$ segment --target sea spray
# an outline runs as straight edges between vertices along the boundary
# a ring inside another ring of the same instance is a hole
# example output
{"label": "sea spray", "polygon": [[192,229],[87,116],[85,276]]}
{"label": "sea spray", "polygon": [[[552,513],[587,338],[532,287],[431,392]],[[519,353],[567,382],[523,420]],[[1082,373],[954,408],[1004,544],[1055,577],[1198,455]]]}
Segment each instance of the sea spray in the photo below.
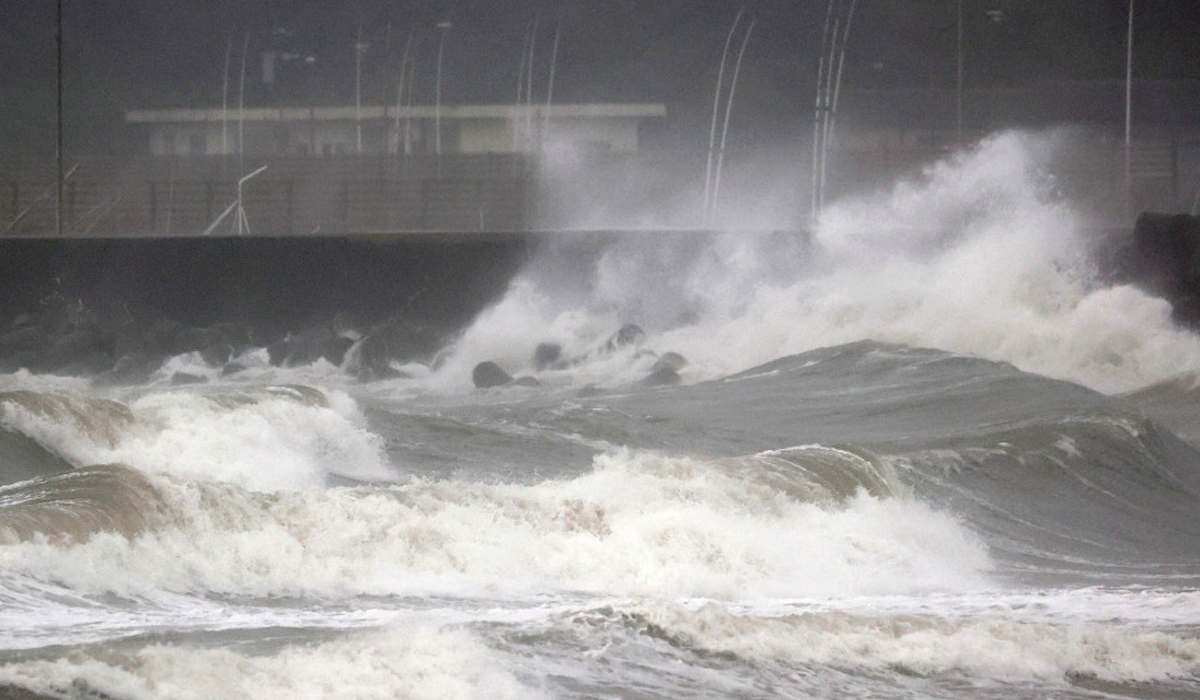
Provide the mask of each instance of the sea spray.
{"label": "sea spray", "polygon": [[[646,350],[684,354],[692,380],[722,376],[789,354],[865,339],[941,349],[1014,364],[1023,369],[1114,393],[1200,370],[1200,339],[1174,324],[1169,303],[1130,286],[1102,281],[1091,255],[1100,241],[1089,238],[1086,214],[1064,199],[1054,177],[1055,160],[1068,139],[1063,135],[1005,132],[982,140],[886,190],[832,203],[810,233],[766,234],[731,229],[725,233],[628,232],[586,251],[577,241],[548,242],[500,303],[465,333],[456,350],[465,357],[504,356],[519,365],[542,339],[577,346],[596,342],[599,327],[614,330],[622,323],[639,323],[647,331]],[[563,250],[583,252],[590,265],[567,259]],[[554,267],[571,266],[571,274],[554,273]],[[605,376],[599,372],[586,375],[588,383]]]}

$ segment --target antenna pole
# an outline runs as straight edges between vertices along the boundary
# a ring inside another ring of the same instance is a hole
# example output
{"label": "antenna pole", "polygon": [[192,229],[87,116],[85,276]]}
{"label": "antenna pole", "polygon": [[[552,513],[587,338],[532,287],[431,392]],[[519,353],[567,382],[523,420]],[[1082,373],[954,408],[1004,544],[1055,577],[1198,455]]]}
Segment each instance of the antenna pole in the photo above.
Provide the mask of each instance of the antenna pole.
{"label": "antenna pole", "polygon": [[62,214],[64,182],[63,167],[63,78],[63,0],[57,0],[56,11],[56,37],[57,71],[56,75],[57,103],[56,148],[56,194],[55,217],[55,232],[57,236],[61,236],[63,232],[63,218]]}

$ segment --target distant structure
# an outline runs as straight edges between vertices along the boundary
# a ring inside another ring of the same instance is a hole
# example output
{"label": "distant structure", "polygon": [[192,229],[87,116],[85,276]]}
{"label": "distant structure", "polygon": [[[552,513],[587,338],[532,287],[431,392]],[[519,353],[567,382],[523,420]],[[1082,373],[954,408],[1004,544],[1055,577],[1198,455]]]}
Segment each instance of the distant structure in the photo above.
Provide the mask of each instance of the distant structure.
{"label": "distant structure", "polygon": [[1142,210],[1200,213],[1200,81],[1135,81],[1132,91],[1135,121],[1128,150],[1122,140],[1126,84],[1121,81],[1071,81],[1030,84],[1008,88],[969,89],[958,93],[950,89],[882,89],[848,88],[843,93],[833,171],[835,190],[844,191],[856,185],[887,182],[921,162],[927,162],[987,134],[1006,129],[1061,130],[1074,136],[1076,148],[1055,162],[1062,182],[1072,185],[1071,198],[1114,221],[1129,222]]}
{"label": "distant structure", "polygon": [[[295,108],[128,110],[124,119],[146,146],[141,155],[119,159],[92,158],[73,165],[64,181],[63,231],[67,235],[306,235],[393,232],[517,232],[531,229],[538,174],[545,155],[568,153],[576,160],[614,163],[637,155],[643,121],[665,117],[667,108],[659,104],[500,104],[442,106],[363,106]],[[44,235],[54,229],[53,171],[26,169],[6,175],[2,235]]]}
{"label": "distant structure", "polygon": [[489,105],[389,107],[367,106],[227,110],[217,109],[134,110],[125,113],[126,122],[146,129],[151,156],[200,156],[287,157],[364,155],[369,156],[401,156],[435,152],[435,129],[441,129],[442,154],[478,155],[497,154],[535,155],[545,147],[568,148],[595,153],[636,153],[641,120],[666,116],[666,107],[658,104],[569,104],[543,105]]}

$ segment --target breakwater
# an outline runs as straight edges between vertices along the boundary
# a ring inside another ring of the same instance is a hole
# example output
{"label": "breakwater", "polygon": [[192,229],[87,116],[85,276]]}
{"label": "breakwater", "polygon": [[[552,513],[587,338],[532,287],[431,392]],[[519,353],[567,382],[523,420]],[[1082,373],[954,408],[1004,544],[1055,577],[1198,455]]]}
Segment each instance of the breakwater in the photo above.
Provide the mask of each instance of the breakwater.
{"label": "breakwater", "polygon": [[[218,347],[267,346],[286,340],[322,344],[343,335],[363,336],[387,327],[391,335],[428,336],[431,345],[470,320],[487,301],[501,293],[533,245],[523,234],[388,234],[334,237],[0,238],[0,356],[7,367],[89,374],[111,370],[124,356],[145,358]],[[284,347],[284,354],[296,353],[296,347]]]}

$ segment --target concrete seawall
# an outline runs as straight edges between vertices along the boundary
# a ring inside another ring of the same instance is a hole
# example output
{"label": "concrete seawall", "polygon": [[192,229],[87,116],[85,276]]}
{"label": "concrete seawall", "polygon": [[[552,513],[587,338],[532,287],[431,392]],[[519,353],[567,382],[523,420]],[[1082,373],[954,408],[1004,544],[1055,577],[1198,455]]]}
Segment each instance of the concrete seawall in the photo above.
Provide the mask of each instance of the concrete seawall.
{"label": "concrete seawall", "polygon": [[[155,328],[206,329],[218,324],[237,324],[251,345],[263,345],[337,321],[364,332],[383,323],[405,322],[449,333],[467,323],[489,300],[501,294],[529,252],[532,242],[520,234],[383,234],[352,237],[0,238],[0,352],[22,367],[31,363],[47,371],[74,362],[80,353],[54,350],[70,337],[90,354],[89,368],[102,371],[129,351],[145,352]],[[158,353],[190,348],[177,341],[158,344]]]}
{"label": "concrete seawall", "polygon": [[[362,347],[377,354],[364,376],[383,376],[389,363],[414,359],[425,361],[492,300],[500,296],[525,261],[551,236],[563,244],[556,254],[579,259],[581,275],[610,241],[625,235],[654,236],[653,232],[592,231],[547,233],[503,232],[378,233],[349,236],[221,237],[0,238],[0,371],[28,369],[94,376],[120,369],[124,359],[152,364],[180,352],[212,350],[218,366],[244,347],[269,347],[273,363],[300,362],[323,356],[340,365],[351,339],[379,339]],[[1194,217],[1144,214],[1135,230],[1097,230],[1096,262],[1103,277],[1114,283],[1132,282],[1172,302],[1179,322],[1200,329],[1200,221]],[[695,235],[701,247],[711,231],[673,231],[672,235]],[[804,235],[800,232],[746,231],[744,236]]]}

